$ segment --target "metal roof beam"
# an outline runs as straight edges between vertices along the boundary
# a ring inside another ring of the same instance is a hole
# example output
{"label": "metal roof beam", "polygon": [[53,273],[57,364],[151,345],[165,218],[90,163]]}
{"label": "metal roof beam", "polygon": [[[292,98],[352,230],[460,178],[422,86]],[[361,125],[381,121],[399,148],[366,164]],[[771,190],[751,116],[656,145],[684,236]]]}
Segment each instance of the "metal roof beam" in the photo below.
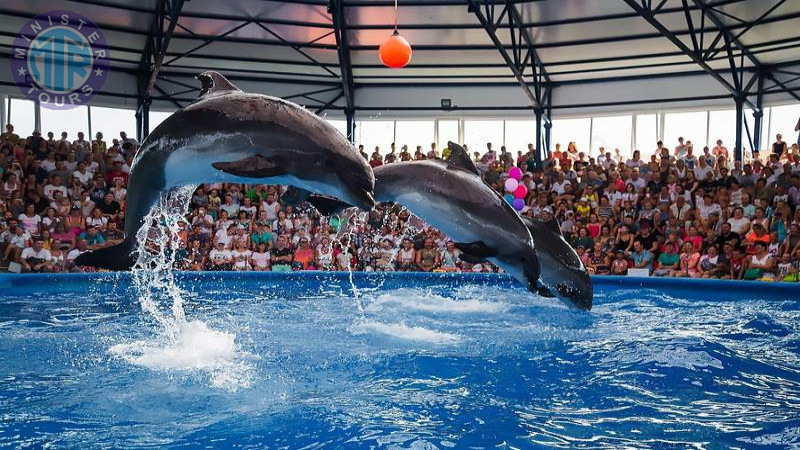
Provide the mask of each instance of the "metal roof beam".
{"label": "metal roof beam", "polygon": [[163,93],[161,89],[156,86],[158,75],[163,65],[164,59],[184,4],[184,0],[158,0],[140,63],[137,80],[137,107],[136,111],[137,127],[137,137],[140,142],[149,132],[149,109],[152,98],[153,89],[156,88]]}
{"label": "metal roof beam", "polygon": [[[733,54],[731,46],[727,44],[728,57],[732,72],[731,74],[734,84],[729,81],[718,71],[712,68],[702,56],[703,50],[699,44],[693,48],[690,48],[667,27],[658,20],[645,2],[640,3],[638,0],[624,0],[630,7],[646,20],[666,38],[668,39],[687,56],[718,82],[736,98],[741,98],[743,102],[755,110],[758,110],[758,106],[746,98],[746,92],[742,91],[738,72],[745,69],[740,65],[737,67]],[[696,42],[696,32],[689,23],[691,36],[695,37],[692,43]],[[724,35],[727,29],[723,27],[720,31],[726,39],[726,43],[730,43],[728,37]],[[704,33],[701,27],[700,32]],[[697,2],[700,0],[693,0]]]}
{"label": "metal roof beam", "polygon": [[354,94],[355,88],[350,55],[350,45],[348,33],[348,24],[344,8],[344,0],[331,0],[328,9],[333,21],[339,65],[340,76],[342,84],[342,94],[345,99],[347,111],[353,113],[355,105],[355,99]]}
{"label": "metal roof beam", "polygon": [[[552,87],[546,70],[536,51],[536,47],[514,3],[510,0],[506,2],[499,14],[496,14],[495,3],[482,0],[470,0],[469,9],[478,19],[485,29],[490,39],[503,58],[526,95],[537,110],[544,107],[544,97]],[[512,44],[510,50],[504,45],[497,34],[498,25],[507,21]],[[526,80],[525,70],[530,65],[532,72],[532,80],[533,90]]]}

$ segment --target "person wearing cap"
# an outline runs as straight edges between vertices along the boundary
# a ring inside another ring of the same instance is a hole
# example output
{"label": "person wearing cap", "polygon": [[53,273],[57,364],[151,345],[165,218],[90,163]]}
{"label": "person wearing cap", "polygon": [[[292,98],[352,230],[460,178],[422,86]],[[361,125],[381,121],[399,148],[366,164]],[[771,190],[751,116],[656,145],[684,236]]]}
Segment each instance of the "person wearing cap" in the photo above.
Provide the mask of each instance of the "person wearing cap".
{"label": "person wearing cap", "polygon": [[209,253],[209,264],[211,270],[219,270],[217,271],[231,270],[233,266],[233,257],[230,251],[226,249],[224,242],[217,242],[213,249]]}
{"label": "person wearing cap", "polygon": [[628,262],[625,257],[625,252],[618,250],[615,255],[615,259],[611,262],[611,269],[610,271],[612,275],[627,275],[629,266]]}

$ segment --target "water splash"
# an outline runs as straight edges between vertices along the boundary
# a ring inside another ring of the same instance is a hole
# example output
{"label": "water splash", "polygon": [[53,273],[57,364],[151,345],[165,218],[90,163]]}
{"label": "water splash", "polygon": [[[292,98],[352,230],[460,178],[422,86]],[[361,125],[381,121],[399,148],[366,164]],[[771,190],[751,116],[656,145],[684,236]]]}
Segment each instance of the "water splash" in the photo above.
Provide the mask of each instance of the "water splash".
{"label": "water splash", "polygon": [[[176,281],[176,265],[183,232],[182,228],[191,198],[197,186],[186,186],[174,189],[162,197],[145,218],[144,225],[137,231],[138,249],[138,258],[132,270],[133,285],[138,295],[142,309],[159,325],[159,333],[151,339],[117,344],[109,348],[109,353],[133,364],[159,370],[201,371],[207,375],[212,386],[230,391],[250,386],[252,369],[247,361],[249,355],[239,350],[235,340],[235,334],[211,329],[206,323],[198,320],[187,321],[184,306],[185,293]],[[166,302],[170,303],[170,307],[161,307]]]}

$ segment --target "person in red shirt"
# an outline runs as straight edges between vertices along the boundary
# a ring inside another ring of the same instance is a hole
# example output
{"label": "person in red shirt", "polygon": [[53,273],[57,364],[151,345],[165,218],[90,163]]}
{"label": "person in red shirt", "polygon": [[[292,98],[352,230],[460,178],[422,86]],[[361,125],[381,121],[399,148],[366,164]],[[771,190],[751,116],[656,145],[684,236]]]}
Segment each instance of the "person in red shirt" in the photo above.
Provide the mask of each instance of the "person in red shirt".
{"label": "person in red shirt", "polygon": [[123,185],[127,185],[128,181],[128,174],[121,170],[121,163],[117,161],[113,162],[113,169],[109,172],[108,172],[106,176],[106,180],[109,185],[115,185],[115,180],[119,178],[123,179]]}

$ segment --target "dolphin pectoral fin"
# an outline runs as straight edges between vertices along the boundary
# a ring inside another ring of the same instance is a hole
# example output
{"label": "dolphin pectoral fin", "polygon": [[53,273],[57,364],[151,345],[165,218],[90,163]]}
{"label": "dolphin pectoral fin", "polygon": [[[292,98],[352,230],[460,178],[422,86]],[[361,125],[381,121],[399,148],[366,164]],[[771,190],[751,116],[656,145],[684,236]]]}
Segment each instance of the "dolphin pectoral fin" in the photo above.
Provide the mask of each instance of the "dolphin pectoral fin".
{"label": "dolphin pectoral fin", "polygon": [[212,167],[223,172],[236,176],[252,178],[266,178],[284,175],[288,173],[272,159],[259,155],[255,155],[237,161],[225,162],[216,162],[212,163]]}
{"label": "dolphin pectoral fin", "polygon": [[327,216],[340,213],[344,210],[353,206],[334,198],[327,197],[316,195],[312,195],[306,200],[313,206],[323,215]]}
{"label": "dolphin pectoral fin", "polygon": [[321,214],[327,216],[340,213],[342,211],[353,206],[349,204],[332,197],[323,196],[314,194],[310,191],[292,186],[291,185],[281,197],[281,200],[289,205],[296,206],[305,201],[312,205]]}
{"label": "dolphin pectoral fin", "polygon": [[136,256],[133,251],[134,245],[133,239],[124,239],[121,243],[80,254],[75,260],[75,266],[88,266],[105,269],[119,271],[131,270],[136,260]]}
{"label": "dolphin pectoral fin", "polygon": [[464,262],[471,264],[477,264],[485,262],[487,260],[484,258],[477,257],[461,252],[463,253],[459,254],[459,259]]}
{"label": "dolphin pectoral fin", "polygon": [[492,257],[497,255],[496,251],[488,247],[487,245],[480,241],[476,242],[470,243],[454,243],[455,247],[460,250],[464,253],[475,257],[484,259]]}
{"label": "dolphin pectoral fin", "polygon": [[292,206],[296,206],[305,201],[314,194],[310,191],[293,186],[289,186],[286,190],[281,197],[281,201],[287,204]]}

